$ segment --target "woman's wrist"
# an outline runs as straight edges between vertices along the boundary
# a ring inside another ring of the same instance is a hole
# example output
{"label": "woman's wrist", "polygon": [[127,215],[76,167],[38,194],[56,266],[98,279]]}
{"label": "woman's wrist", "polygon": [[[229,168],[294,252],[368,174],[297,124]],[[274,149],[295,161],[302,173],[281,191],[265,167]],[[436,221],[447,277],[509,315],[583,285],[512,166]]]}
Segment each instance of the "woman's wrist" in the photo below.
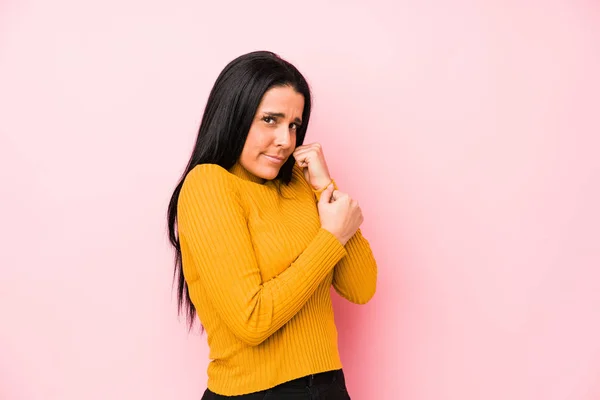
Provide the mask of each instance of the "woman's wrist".
{"label": "woman's wrist", "polygon": [[314,185],[312,185],[313,191],[317,192],[321,192],[325,190],[329,185],[333,183],[335,186],[335,183],[333,179],[329,178],[328,180],[324,180]]}
{"label": "woman's wrist", "polygon": [[334,180],[332,179],[331,179],[328,184],[323,187],[319,189],[314,189],[314,185],[313,187],[313,191],[318,201],[319,200],[323,191],[331,184],[333,184],[334,188],[334,190],[336,190],[338,189],[336,184]]}
{"label": "woman's wrist", "polygon": [[337,232],[333,229],[325,227],[326,226],[321,226],[321,228],[327,231],[339,241],[344,247],[348,240],[348,239],[342,236]]}

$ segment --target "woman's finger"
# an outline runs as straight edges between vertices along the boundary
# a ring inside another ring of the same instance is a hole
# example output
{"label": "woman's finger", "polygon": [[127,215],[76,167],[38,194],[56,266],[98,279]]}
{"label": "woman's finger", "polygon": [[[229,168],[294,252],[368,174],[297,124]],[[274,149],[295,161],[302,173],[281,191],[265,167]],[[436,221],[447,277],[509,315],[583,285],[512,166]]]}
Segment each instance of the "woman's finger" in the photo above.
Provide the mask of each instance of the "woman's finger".
{"label": "woman's finger", "polygon": [[295,158],[300,158],[305,157],[311,154],[316,154],[316,151],[313,149],[302,149],[304,150],[296,151],[293,153]]}

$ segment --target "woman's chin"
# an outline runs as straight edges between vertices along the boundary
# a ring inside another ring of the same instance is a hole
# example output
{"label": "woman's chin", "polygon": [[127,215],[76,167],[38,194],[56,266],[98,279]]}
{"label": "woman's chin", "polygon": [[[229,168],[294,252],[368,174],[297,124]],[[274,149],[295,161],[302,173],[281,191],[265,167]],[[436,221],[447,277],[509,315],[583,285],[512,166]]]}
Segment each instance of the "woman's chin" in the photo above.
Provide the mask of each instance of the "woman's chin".
{"label": "woman's chin", "polygon": [[279,172],[279,170],[274,171],[270,170],[272,171],[260,171],[262,172],[259,177],[265,180],[272,180],[276,178]]}
{"label": "woman's chin", "polygon": [[262,166],[258,172],[257,176],[263,179],[267,180],[271,180],[275,179],[278,175],[280,170],[280,167],[270,166]]}

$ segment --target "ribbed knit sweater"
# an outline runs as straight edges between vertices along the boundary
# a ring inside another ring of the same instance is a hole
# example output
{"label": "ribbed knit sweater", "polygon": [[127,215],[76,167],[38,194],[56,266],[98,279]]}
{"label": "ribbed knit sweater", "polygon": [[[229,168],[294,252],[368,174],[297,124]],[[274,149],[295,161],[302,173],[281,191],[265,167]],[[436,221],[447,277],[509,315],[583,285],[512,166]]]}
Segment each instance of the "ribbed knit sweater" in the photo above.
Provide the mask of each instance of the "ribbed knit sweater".
{"label": "ribbed knit sweater", "polygon": [[206,332],[209,347],[208,388],[218,394],[231,396],[261,391],[299,377],[341,368],[330,290],[332,285],[340,295],[354,303],[365,303],[375,294],[377,267],[368,242],[359,231],[343,246],[333,234],[321,227],[316,203],[319,195],[307,183],[299,167],[294,167],[293,177],[289,185],[266,181],[254,176],[238,164],[229,171],[215,164],[203,164],[195,167],[185,179],[178,203],[178,231],[180,240],[184,275],[192,301]]}

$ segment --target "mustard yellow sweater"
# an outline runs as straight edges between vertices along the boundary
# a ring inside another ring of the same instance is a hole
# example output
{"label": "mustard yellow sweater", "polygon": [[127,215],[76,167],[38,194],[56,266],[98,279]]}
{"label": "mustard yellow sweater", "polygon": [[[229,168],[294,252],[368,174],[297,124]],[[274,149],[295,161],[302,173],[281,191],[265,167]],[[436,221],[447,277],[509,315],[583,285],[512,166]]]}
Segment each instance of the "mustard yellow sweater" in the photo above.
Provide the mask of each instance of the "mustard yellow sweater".
{"label": "mustard yellow sweater", "polygon": [[238,164],[229,171],[215,164],[203,164],[194,168],[185,179],[178,203],[178,229],[181,246],[184,276],[199,317],[206,330],[211,362],[208,367],[208,388],[221,395],[240,395],[263,390],[302,376],[341,368],[330,291],[331,284],[340,295],[354,303],[365,303],[375,294],[377,267],[368,242],[359,231],[344,246],[329,232],[321,228],[316,201],[318,196],[305,180],[299,167],[294,168],[292,181],[278,190],[275,182],[262,180],[252,175]]}

